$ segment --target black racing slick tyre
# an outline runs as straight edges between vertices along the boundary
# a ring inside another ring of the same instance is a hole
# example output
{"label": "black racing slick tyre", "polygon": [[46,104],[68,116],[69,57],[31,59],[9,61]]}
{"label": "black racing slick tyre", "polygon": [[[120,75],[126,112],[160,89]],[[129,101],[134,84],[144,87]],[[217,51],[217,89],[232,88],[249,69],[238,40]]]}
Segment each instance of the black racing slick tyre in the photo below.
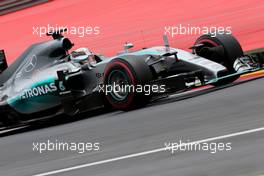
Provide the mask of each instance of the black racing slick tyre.
{"label": "black racing slick tyre", "polygon": [[104,93],[107,100],[110,105],[115,109],[126,111],[134,109],[145,106],[149,101],[152,95],[147,94],[143,91],[137,91],[138,86],[144,87],[146,85],[152,80],[152,73],[149,67],[145,62],[146,58],[138,56],[127,56],[124,58],[118,58],[114,59],[110,62],[108,64],[105,69],[104,76]]}
{"label": "black racing slick tyre", "polygon": [[5,127],[10,126],[16,125],[19,124],[20,120],[19,116],[15,113],[13,112],[9,112],[9,113],[4,115],[1,120],[2,123]]}
{"label": "black racing slick tyre", "polygon": [[[201,36],[196,40],[195,45],[197,46],[201,45],[201,47],[198,47],[194,49],[194,53],[195,53],[200,56],[221,64],[227,68],[227,73],[224,74],[226,75],[221,75],[219,76],[224,76],[230,74],[236,73],[236,72],[233,66],[236,59],[243,56],[243,51],[241,46],[235,37],[230,34],[206,34]],[[221,80],[215,84],[214,85],[216,86],[226,84],[233,82],[239,78],[239,75],[235,75],[222,80]]]}

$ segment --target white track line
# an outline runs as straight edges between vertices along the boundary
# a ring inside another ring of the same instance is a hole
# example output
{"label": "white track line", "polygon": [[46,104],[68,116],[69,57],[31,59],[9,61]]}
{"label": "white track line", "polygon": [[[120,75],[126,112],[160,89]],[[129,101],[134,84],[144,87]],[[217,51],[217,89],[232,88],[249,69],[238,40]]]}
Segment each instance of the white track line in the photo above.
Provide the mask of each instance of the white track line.
{"label": "white track line", "polygon": [[4,130],[0,131],[0,135],[6,133],[17,130],[29,127],[27,126],[20,126],[22,127],[17,127]]}
{"label": "white track line", "polygon": [[[37,174],[32,176],[46,176],[61,173],[79,169],[97,165],[99,165],[103,164],[117,161],[146,155],[156,153],[174,148],[172,147],[162,147],[164,148],[160,148],[152,150],[136,153],[122,156],[114,158],[108,159],[90,163],[84,164],[79,165],[62,169],[60,169],[43,173]],[[205,139],[191,142],[187,143],[182,143],[182,145],[177,146],[179,147],[185,145],[189,145],[193,143],[201,143],[214,141],[243,135],[257,132],[264,131],[264,127],[260,127],[262,128],[259,128],[243,131],[229,134],[215,137]]]}

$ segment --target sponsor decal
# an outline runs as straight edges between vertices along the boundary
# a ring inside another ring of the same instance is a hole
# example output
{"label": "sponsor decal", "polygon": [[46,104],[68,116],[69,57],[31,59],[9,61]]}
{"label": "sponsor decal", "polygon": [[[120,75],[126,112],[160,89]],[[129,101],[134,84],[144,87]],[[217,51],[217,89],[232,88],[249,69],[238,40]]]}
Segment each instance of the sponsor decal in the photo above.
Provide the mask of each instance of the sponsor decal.
{"label": "sponsor decal", "polygon": [[36,55],[32,55],[28,62],[26,64],[24,71],[27,73],[33,71],[37,64],[37,56]]}
{"label": "sponsor decal", "polygon": [[26,99],[40,96],[55,92],[57,91],[57,87],[56,87],[55,83],[49,83],[51,84],[47,84],[39,86],[29,89],[24,90],[20,97],[21,101],[22,100]]}

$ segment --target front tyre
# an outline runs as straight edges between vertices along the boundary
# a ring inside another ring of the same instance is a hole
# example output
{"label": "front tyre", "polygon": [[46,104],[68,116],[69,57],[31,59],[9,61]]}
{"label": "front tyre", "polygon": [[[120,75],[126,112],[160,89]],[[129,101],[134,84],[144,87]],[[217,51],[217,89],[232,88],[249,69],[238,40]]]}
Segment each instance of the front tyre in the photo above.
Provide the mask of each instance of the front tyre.
{"label": "front tyre", "polygon": [[111,61],[106,67],[104,74],[104,91],[106,98],[108,102],[113,108],[126,111],[130,110],[144,106],[148,103],[150,99],[150,95],[146,95],[144,91],[137,91],[137,87],[141,86],[141,88],[148,83],[152,79],[152,75],[151,71],[148,66],[145,62],[145,58],[137,57],[133,56],[133,57],[126,56],[128,57],[122,59],[118,58]]}
{"label": "front tyre", "polygon": [[[211,34],[206,34],[201,36],[196,40],[195,44],[196,46],[201,45],[201,47],[194,48],[194,52],[198,55],[205,58],[218,63],[226,67],[227,69],[227,75],[230,74],[236,73],[236,72],[233,66],[236,59],[243,56],[243,51],[241,46],[235,37],[230,34],[216,34],[216,37]],[[234,75],[236,76],[229,77],[218,82],[214,84],[216,86],[226,84],[233,82],[239,78],[239,75]],[[220,76],[224,76],[226,75],[222,75]]]}

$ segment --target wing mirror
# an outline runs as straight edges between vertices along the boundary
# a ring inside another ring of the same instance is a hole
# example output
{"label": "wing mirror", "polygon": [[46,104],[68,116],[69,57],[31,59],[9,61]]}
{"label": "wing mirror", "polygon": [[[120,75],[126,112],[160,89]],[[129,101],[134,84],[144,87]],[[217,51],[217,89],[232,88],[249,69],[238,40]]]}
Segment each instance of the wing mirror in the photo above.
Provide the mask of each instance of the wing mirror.
{"label": "wing mirror", "polygon": [[124,45],[124,49],[126,53],[130,52],[128,51],[129,49],[134,47],[135,46],[131,43],[125,43]]}

